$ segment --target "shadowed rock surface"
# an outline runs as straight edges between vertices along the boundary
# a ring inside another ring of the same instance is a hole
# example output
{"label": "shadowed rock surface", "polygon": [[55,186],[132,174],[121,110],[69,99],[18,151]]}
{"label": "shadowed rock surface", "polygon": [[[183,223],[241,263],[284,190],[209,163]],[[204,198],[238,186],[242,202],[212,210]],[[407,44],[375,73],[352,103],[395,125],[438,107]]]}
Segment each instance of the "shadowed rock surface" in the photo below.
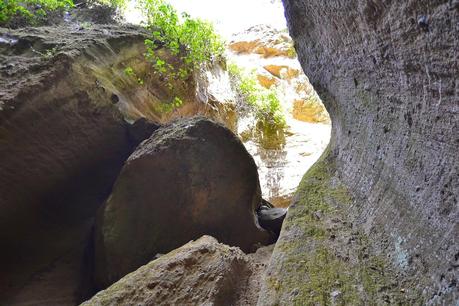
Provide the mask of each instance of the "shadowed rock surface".
{"label": "shadowed rock surface", "polygon": [[112,305],[229,305],[255,305],[263,278],[262,274],[272,251],[272,246],[261,248],[254,254],[245,255],[239,248],[225,246],[210,236],[204,236],[196,241],[192,241],[177,249],[141,267],[123,278],[105,290],[100,292],[81,306]]}
{"label": "shadowed rock surface", "polygon": [[287,212],[287,208],[277,208],[265,206],[261,206],[257,212],[258,219],[260,224],[263,228],[272,232],[278,237],[282,228],[282,224]]}
{"label": "shadowed rock surface", "polygon": [[[177,92],[171,93],[164,82],[151,74],[141,86],[135,78],[124,73],[128,66],[134,67],[139,74],[150,69],[144,58],[146,32],[138,27],[114,25],[93,25],[86,27],[71,23],[52,27],[33,27],[14,30],[0,28],[0,204],[0,238],[2,245],[0,272],[0,304],[14,305],[33,300],[35,305],[73,305],[91,292],[92,258],[89,241],[96,211],[106,199],[123,164],[137,144],[149,136],[156,127],[147,121],[163,122],[178,116],[204,113],[217,118],[224,118],[226,106],[216,107],[220,100],[224,104],[232,101],[223,97],[220,82],[225,76],[218,64],[194,75],[189,81],[174,85]],[[177,112],[163,113],[157,107],[177,93],[186,94],[182,108]]]}
{"label": "shadowed rock surface", "polygon": [[[11,31],[1,28],[0,35],[9,37],[9,43],[0,43],[0,157],[2,161],[0,168],[0,238],[2,245],[0,272],[0,304],[13,305],[33,301],[35,305],[61,305],[74,304],[91,290],[90,274],[91,264],[84,260],[95,212],[108,195],[123,163],[138,143],[140,135],[134,130],[129,134],[130,126],[104,92],[103,88],[97,86],[95,77],[89,74],[83,77],[80,70],[82,61],[89,61],[91,50],[96,50],[105,55],[112,53],[108,41],[121,48],[134,40],[141,41],[142,34],[130,28],[95,29],[83,39],[76,29],[72,38],[65,36],[65,29],[45,28]],[[62,52],[46,55],[46,51],[56,47]]]}
{"label": "shadowed rock surface", "polygon": [[[260,296],[259,305],[327,303],[362,304],[456,304],[458,297],[459,254],[458,175],[458,74],[459,11],[456,1],[412,1],[284,0],[290,32],[303,67],[331,115],[333,126],[330,148],[320,162],[304,177],[284,224],[269,267],[268,278]],[[428,24],[418,21],[423,15]]]}
{"label": "shadowed rock surface", "polygon": [[120,174],[109,198],[99,215],[96,225],[96,282],[101,287],[109,285],[123,276],[149,261],[158,253],[164,254],[178,247],[191,239],[195,239],[204,234],[212,235],[225,244],[239,247],[246,252],[255,250],[255,244],[265,244],[271,240],[270,235],[258,225],[255,214],[262,201],[256,166],[253,160],[240,141],[229,129],[202,117],[182,120],[158,129],[149,139],[143,142],[129,158]]}

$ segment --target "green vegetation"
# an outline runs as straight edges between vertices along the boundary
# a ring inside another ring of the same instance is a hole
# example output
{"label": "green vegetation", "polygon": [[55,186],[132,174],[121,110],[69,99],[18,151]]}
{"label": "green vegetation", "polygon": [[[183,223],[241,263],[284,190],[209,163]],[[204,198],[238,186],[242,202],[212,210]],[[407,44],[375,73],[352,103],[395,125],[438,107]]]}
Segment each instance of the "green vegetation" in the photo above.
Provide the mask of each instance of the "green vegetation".
{"label": "green vegetation", "polygon": [[287,52],[287,56],[291,58],[296,58],[297,56],[296,50],[293,44],[293,42],[289,47],[289,48]]}
{"label": "green vegetation", "polygon": [[[49,13],[56,12],[62,13],[75,7],[73,0],[0,0],[0,26],[8,25],[10,21],[17,19],[24,21],[24,24],[33,25],[37,25],[45,21]],[[87,5],[103,5],[112,8],[113,10],[118,9],[124,9],[127,0],[87,0],[83,2]]]}
{"label": "green vegetation", "polygon": [[160,104],[155,106],[155,110],[158,112],[163,113],[169,113],[183,105],[183,101],[178,97],[174,97],[174,98],[171,102],[167,103],[160,103]]}
{"label": "green vegetation", "polygon": [[74,4],[72,0],[0,0],[0,25],[6,24],[8,22],[13,18],[17,17],[21,18],[25,18],[26,21],[32,24],[36,23],[40,20],[44,19],[50,11],[61,11],[72,8]]}
{"label": "green vegetation", "polygon": [[53,48],[48,49],[42,52],[39,51],[34,49],[35,48],[31,48],[33,52],[41,56],[43,58],[41,59],[47,60],[53,57],[57,52],[57,47],[53,47]]}
{"label": "green vegetation", "polygon": [[355,200],[337,178],[335,160],[328,147],[323,155],[305,175],[300,184],[296,196],[297,200],[291,208],[283,226],[284,236],[277,242],[276,249],[282,254],[282,258],[273,257],[276,266],[283,267],[266,279],[270,287],[283,302],[287,300],[293,305],[419,305],[424,303],[417,301],[419,297],[414,290],[410,295],[400,288],[395,271],[391,267],[386,258],[372,253],[370,244],[366,235],[351,225],[348,218],[348,208]]}
{"label": "green vegetation", "polygon": [[[145,41],[147,48],[146,58],[154,65],[155,72],[168,79],[177,79],[186,80],[191,73],[205,64],[222,57],[224,50],[224,45],[222,40],[216,33],[212,24],[184,13],[180,15],[170,4],[163,0],[143,0],[142,5],[146,13],[147,27],[151,33],[151,38]],[[162,48],[166,49],[174,56],[170,60],[157,51]],[[174,62],[177,58],[179,62]]]}
{"label": "green vegetation", "polygon": [[137,76],[137,75],[132,67],[128,67],[124,69],[124,72],[126,75],[135,79],[139,85],[143,85],[144,83],[143,79]]}
{"label": "green vegetation", "polygon": [[[145,44],[147,48],[145,55],[146,60],[152,64],[153,72],[160,80],[165,82],[165,85],[173,95],[174,93],[176,82],[183,82],[187,80],[193,72],[199,69],[204,65],[209,64],[223,57],[224,48],[224,44],[222,40],[216,33],[211,23],[192,17],[186,13],[180,14],[169,4],[164,0],[140,0],[140,8],[145,12],[146,22],[145,26],[150,32],[150,38],[145,40]],[[169,113],[175,109],[183,105],[183,100],[178,96],[174,96],[170,102],[165,102],[154,107],[154,111],[162,113]],[[141,86],[145,82],[138,76],[132,67],[127,67],[124,72],[128,75],[136,79]],[[111,0],[114,1],[124,1],[122,0]]]}
{"label": "green vegetation", "polygon": [[126,5],[126,1],[128,0],[87,0],[85,1],[89,4],[95,5],[93,4],[100,4],[111,7],[117,9],[124,9]]}
{"label": "green vegetation", "polygon": [[248,73],[233,63],[228,63],[228,71],[232,77],[238,90],[243,97],[243,100],[251,107],[255,114],[257,121],[263,125],[265,129],[274,130],[285,127],[286,121],[280,100],[278,96],[278,92],[273,88],[267,89],[259,84],[254,73]]}

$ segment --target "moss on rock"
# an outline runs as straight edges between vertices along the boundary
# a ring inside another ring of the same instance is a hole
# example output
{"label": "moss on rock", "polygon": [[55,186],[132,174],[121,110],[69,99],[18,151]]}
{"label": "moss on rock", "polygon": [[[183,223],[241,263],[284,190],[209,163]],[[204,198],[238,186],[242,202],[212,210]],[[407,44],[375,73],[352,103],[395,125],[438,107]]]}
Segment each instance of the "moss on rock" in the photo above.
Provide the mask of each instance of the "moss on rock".
{"label": "moss on rock", "polygon": [[284,224],[283,230],[273,255],[267,276],[267,281],[264,287],[259,301],[259,305],[325,305],[412,304],[415,299],[398,283],[396,274],[386,262],[384,257],[370,254],[368,240],[363,232],[357,230],[347,217],[347,211],[356,201],[337,177],[335,171],[334,159],[328,148],[320,160],[311,168],[303,178]]}

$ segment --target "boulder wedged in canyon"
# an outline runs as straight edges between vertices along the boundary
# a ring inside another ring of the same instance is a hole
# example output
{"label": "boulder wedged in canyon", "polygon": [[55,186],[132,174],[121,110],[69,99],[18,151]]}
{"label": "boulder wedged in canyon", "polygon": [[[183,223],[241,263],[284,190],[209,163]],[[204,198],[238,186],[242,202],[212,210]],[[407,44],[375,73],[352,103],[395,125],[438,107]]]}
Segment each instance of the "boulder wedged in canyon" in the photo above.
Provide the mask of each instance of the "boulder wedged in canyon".
{"label": "boulder wedged in canyon", "polygon": [[272,250],[272,246],[260,248],[256,253],[246,255],[238,248],[222,244],[210,236],[203,236],[195,241],[191,241],[183,246],[168,253],[130,273],[108,288],[100,292],[82,305],[86,306],[107,305],[242,305],[255,305],[263,278],[262,274],[270,257]]}
{"label": "boulder wedged in canyon", "polygon": [[459,220],[457,200],[459,194],[457,153],[459,149],[458,130],[458,37],[457,24],[459,13],[456,1],[411,1],[284,0],[289,29],[303,68],[329,111],[333,124],[330,147],[321,160],[305,175],[286,218],[268,270],[267,280],[260,295],[259,305],[358,304],[448,305],[456,303],[459,295],[457,279],[459,272]]}
{"label": "boulder wedged in canyon", "polygon": [[143,142],[129,158],[125,164],[114,186],[112,193],[99,214],[96,225],[95,253],[96,281],[100,288],[109,285],[149,261],[158,253],[166,253],[191,240],[206,234],[212,235],[225,244],[239,247],[246,252],[255,250],[257,244],[265,244],[271,241],[272,237],[258,225],[255,212],[262,203],[257,170],[255,163],[238,138],[230,130],[210,120],[199,117],[181,120],[160,128],[147,140]]}

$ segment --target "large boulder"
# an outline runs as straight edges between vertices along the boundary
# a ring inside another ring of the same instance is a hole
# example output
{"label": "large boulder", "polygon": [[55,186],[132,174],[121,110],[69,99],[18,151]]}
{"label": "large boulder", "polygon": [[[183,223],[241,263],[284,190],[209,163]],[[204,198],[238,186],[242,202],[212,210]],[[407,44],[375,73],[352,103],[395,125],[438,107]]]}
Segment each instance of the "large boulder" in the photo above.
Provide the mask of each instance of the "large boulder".
{"label": "large boulder", "polygon": [[165,253],[183,244],[204,234],[213,235],[223,243],[239,247],[246,252],[254,250],[257,243],[267,243],[271,236],[258,225],[255,214],[261,202],[260,189],[256,164],[237,137],[228,129],[207,119],[199,118],[192,118],[170,124],[159,129],[147,140],[142,143],[127,161],[115,185],[112,193],[99,215],[96,226],[96,281],[102,287],[106,286],[151,260],[158,253]]}
{"label": "large boulder", "polygon": [[246,255],[240,249],[222,244],[210,236],[204,236],[196,241],[192,241],[181,247],[141,267],[123,278],[105,290],[100,292],[81,306],[112,305],[255,305],[262,280],[262,274],[272,251],[272,246],[262,248],[254,254]]}

